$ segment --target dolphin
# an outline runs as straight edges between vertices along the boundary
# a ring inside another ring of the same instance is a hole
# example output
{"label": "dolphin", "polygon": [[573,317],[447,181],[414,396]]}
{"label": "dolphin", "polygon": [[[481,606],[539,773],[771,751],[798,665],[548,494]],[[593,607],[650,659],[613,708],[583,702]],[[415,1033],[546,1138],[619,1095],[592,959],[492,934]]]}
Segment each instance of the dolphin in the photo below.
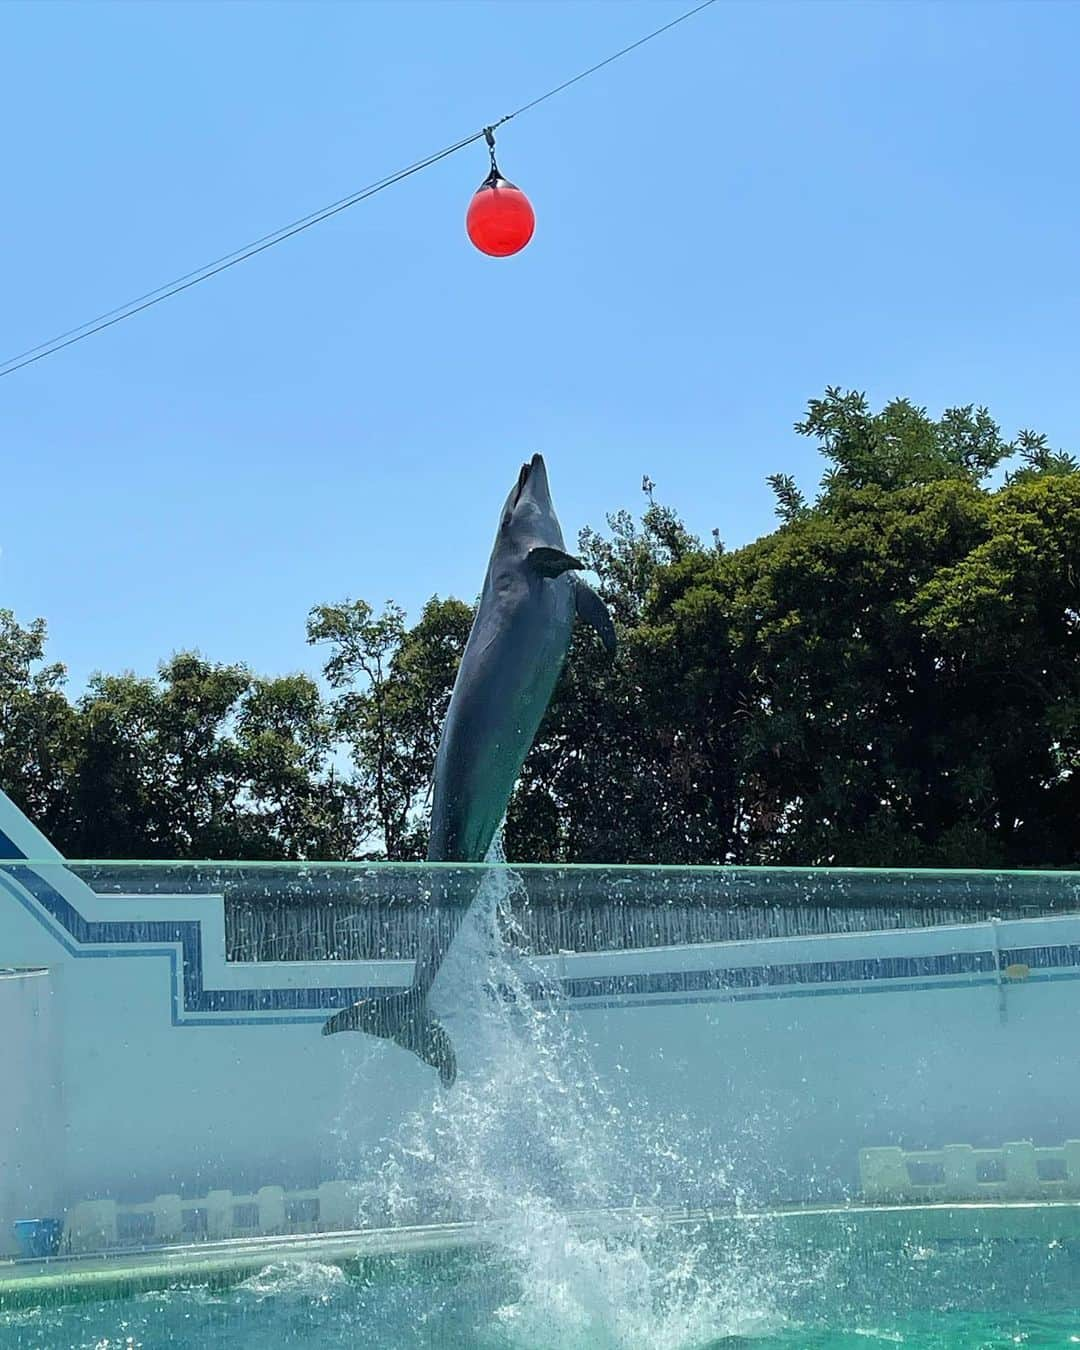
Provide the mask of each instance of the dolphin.
{"label": "dolphin", "polygon": [[[482,863],[504,816],[515,784],[545,714],[569,648],[575,617],[595,628],[609,652],[615,651],[615,631],[609,612],[597,593],[577,575],[585,563],[567,552],[552,501],[543,457],[539,453],[523,466],[503,508],[477,611],[457,674],[436,757],[428,861]],[[427,1008],[428,995],[448,949],[431,925],[423,941],[409,989],[365,999],[331,1017],[323,1026],[324,1036],[352,1029],[391,1040],[436,1068],[445,1087],[454,1084],[457,1060],[448,1034]]]}

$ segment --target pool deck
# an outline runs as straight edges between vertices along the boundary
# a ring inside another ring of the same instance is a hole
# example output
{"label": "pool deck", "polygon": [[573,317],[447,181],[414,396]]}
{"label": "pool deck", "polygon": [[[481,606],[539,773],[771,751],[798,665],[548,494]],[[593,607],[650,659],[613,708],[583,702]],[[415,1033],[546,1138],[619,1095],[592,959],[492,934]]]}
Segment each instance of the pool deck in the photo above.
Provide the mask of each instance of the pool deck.
{"label": "pool deck", "polygon": [[[454,1255],[499,1246],[499,1224],[451,1223],[334,1233],[262,1237],[167,1247],[131,1249],[43,1260],[0,1262],[0,1312],[51,1304],[105,1300],[155,1290],[205,1284],[220,1287],[231,1286],[275,1263],[314,1262],[357,1270]],[[796,1207],[754,1212],[666,1209],[581,1212],[567,1217],[580,1235],[613,1236],[649,1225],[672,1229],[698,1228],[716,1241],[736,1240],[751,1231],[794,1248],[922,1248],[939,1243],[974,1243],[994,1241],[1080,1242],[1080,1201]]]}

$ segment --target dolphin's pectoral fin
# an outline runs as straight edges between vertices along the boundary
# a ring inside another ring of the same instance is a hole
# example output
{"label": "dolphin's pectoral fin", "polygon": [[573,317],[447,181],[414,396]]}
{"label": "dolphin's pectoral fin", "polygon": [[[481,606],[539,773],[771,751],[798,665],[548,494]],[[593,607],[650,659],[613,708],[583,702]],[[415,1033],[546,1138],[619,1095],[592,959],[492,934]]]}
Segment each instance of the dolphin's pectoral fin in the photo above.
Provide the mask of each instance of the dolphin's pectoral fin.
{"label": "dolphin's pectoral fin", "polygon": [[614,653],[616,646],[616,635],[614,625],[607,607],[597,593],[579,577],[574,577],[574,583],[576,612],[579,619],[594,628],[601,638],[608,653]]}
{"label": "dolphin's pectoral fin", "polygon": [[560,549],[546,546],[540,546],[530,549],[527,558],[528,565],[545,578],[555,578],[570,570],[583,570],[585,565],[581,560]]}

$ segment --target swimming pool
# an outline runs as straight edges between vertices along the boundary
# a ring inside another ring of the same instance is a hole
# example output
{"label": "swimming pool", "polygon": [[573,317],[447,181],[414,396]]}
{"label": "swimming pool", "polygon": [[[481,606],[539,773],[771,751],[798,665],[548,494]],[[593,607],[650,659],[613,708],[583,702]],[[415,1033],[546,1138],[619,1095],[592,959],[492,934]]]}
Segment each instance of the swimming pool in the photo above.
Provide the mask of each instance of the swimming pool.
{"label": "swimming pool", "polygon": [[206,1347],[363,1347],[373,1350],[443,1347],[447,1350],[600,1350],[611,1346],[677,1350],[748,1346],[771,1350],[899,1345],[937,1350],[968,1347],[1075,1344],[1080,1336],[1080,1247],[1075,1212],[1039,1215],[1039,1236],[1033,1236],[1031,1218],[999,1207],[991,1225],[1006,1236],[979,1239],[970,1213],[940,1208],[904,1216],[907,1239],[897,1244],[897,1228],[874,1223],[876,1216],[753,1217],[735,1234],[731,1224],[690,1217],[679,1228],[654,1223],[605,1237],[540,1227],[512,1255],[501,1247],[397,1258],[277,1259],[244,1274],[200,1278],[162,1289],[112,1288],[113,1297],[53,1302],[0,1313],[0,1350],[202,1349]]}
{"label": "swimming pool", "polygon": [[[1074,1333],[1080,1193],[1080,998],[1080,875],[598,868],[66,863],[8,819],[0,871],[0,1068],[6,1088],[0,1103],[0,1347],[256,1345],[703,1346],[742,1336],[766,1346],[865,1344],[867,1337],[908,1344],[1066,1343]],[[366,990],[404,987],[424,924],[459,933],[436,995],[460,1056],[460,1081],[446,1093],[408,1052],[358,1035],[321,1037],[324,1018]],[[45,1263],[29,1259],[27,1221],[54,1220],[56,1248]]]}

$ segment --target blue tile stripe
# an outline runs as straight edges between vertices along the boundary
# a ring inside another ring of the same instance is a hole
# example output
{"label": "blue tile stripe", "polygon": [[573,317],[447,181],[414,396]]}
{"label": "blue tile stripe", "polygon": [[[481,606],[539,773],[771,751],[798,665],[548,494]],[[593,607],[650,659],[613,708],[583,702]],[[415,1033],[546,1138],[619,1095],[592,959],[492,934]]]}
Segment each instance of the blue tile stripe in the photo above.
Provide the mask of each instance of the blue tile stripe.
{"label": "blue tile stripe", "polygon": [[[210,990],[204,989],[199,921],[88,921],[52,884],[29,867],[12,866],[0,873],[0,886],[41,922],[43,917],[29,897],[61,928],[59,932],[49,928],[69,953],[77,958],[132,956],[163,958],[169,962],[172,990],[171,1007],[173,1025],[204,1025],[184,1014],[256,1013],[266,1011],[318,1014],[314,1016],[272,1019],[278,1021],[322,1021],[327,1011],[349,1005],[361,998],[390,990],[364,987]],[[26,855],[0,830],[0,859],[18,860]],[[230,1019],[233,1024],[266,1024],[265,1017]],[[84,950],[92,946],[112,946],[116,951]],[[212,1025],[222,1025],[222,1019],[215,1018]]]}
{"label": "blue tile stripe", "polygon": [[24,857],[22,851],[17,848],[7,835],[0,831],[0,859],[6,860],[11,859],[18,859]]}
{"label": "blue tile stripe", "polygon": [[[682,971],[648,972],[587,978],[575,977],[527,986],[531,998],[540,1001],[554,993],[579,1003],[581,1010],[691,1004],[706,1002],[963,988],[998,982],[998,965],[1027,964],[1034,982],[1080,978],[1080,943],[1003,950],[998,958],[992,950],[906,957],[896,956]],[[83,958],[135,956],[165,959],[170,972],[172,1021],[177,1026],[272,1025],[322,1021],[327,1012],[365,997],[392,992],[394,987],[342,987],[206,989],[203,976],[200,923],[196,920],[90,921],[51,883],[29,867],[15,866],[0,871],[0,886],[43,924],[72,956]],[[0,830],[0,859],[15,860],[26,857],[9,837]]]}
{"label": "blue tile stripe", "polygon": [[[624,1010],[665,1006],[685,1006],[799,998],[811,998],[894,993],[925,992],[929,990],[969,990],[974,987],[995,987],[996,977],[977,977],[963,980],[942,979],[933,983],[894,981],[867,984],[857,987],[820,985],[809,987],[745,991],[718,990],[713,992],[679,997],[647,997],[629,1001],[625,998],[586,1003],[579,1011],[604,1010]],[[1080,971],[1066,976],[1053,976],[1057,979],[1080,979]]]}
{"label": "blue tile stripe", "polygon": [[0,858],[7,859],[20,859],[26,857],[23,853],[14,843],[7,834],[0,830]]}
{"label": "blue tile stripe", "polygon": [[[185,1015],[230,1012],[308,1012],[319,1016],[293,1017],[290,1021],[322,1021],[327,1011],[391,989],[380,987],[350,987],[208,990],[204,988],[199,921],[89,922],[52,886],[28,868],[15,867],[0,875],[0,886],[40,921],[41,917],[29,896],[62,926],[58,938],[67,951],[76,958],[105,958],[132,956],[168,958],[173,985],[172,1018],[174,1025],[200,1025]],[[264,1017],[251,1017],[246,1021],[264,1025]],[[104,944],[114,950],[86,950]]]}
{"label": "blue tile stripe", "polygon": [[932,978],[991,972],[995,970],[994,952],[988,951],[907,957],[886,957],[779,964],[679,972],[640,973],[588,978],[570,978],[562,982],[562,993],[572,998],[592,998],[616,995],[643,995],[662,992],[689,992],[715,989],[727,991],[869,981]]}

